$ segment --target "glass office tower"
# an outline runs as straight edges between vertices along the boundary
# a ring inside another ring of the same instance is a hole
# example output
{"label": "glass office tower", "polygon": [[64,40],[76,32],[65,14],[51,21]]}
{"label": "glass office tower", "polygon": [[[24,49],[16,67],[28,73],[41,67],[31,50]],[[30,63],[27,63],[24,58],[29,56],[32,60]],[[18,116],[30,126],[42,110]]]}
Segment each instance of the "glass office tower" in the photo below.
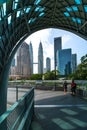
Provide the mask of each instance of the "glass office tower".
{"label": "glass office tower", "polygon": [[71,73],[71,67],[72,69],[71,62],[72,57],[71,50],[72,49],[61,49],[63,50],[58,50],[57,53],[57,57],[58,63],[57,64],[58,70],[61,76],[62,75],[67,75]]}
{"label": "glass office tower", "polygon": [[51,61],[49,57],[47,57],[46,60],[46,71],[51,71]]}
{"label": "glass office tower", "polygon": [[62,49],[62,38],[60,37],[56,37],[58,38],[54,38],[54,67],[56,70],[57,62],[57,51]]}
{"label": "glass office tower", "polygon": [[72,54],[72,72],[75,72],[77,68],[77,54]]}
{"label": "glass office tower", "polygon": [[32,76],[33,72],[33,49],[31,41],[29,45],[29,50],[30,62],[30,73]]}

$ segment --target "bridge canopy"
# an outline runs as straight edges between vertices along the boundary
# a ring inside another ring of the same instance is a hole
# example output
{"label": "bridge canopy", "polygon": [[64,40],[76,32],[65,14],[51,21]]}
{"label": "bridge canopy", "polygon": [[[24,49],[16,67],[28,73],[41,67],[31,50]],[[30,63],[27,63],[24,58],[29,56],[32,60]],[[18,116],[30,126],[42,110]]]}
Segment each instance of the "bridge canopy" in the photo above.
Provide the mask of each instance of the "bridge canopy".
{"label": "bridge canopy", "polygon": [[[45,0],[0,0],[0,23],[6,22],[3,24],[7,24],[4,26],[8,27],[11,26],[12,28],[10,29],[15,29],[25,22],[26,22],[25,26],[27,27],[26,30],[31,32],[29,33],[31,33],[41,29],[47,28],[51,28],[51,27],[55,28],[59,28],[70,31],[86,39],[87,39],[87,0],[47,0],[49,1]],[[3,26],[2,29],[1,31],[3,31]],[[23,29],[22,27],[21,30]],[[1,34],[0,37],[2,36]]]}
{"label": "bridge canopy", "polygon": [[7,63],[8,58],[12,55],[12,52],[14,48],[17,44],[17,42],[27,34],[27,36],[39,30],[47,28],[56,28],[66,30],[76,34],[81,37],[87,40],[87,0],[0,0],[0,72],[3,67],[4,64]]}

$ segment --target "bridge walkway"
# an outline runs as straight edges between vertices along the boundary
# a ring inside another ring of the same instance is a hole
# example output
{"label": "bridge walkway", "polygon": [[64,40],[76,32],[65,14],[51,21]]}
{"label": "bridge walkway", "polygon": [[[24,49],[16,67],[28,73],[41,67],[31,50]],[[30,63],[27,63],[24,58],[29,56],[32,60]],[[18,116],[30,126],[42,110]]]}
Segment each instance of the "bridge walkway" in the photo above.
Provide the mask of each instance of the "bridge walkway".
{"label": "bridge walkway", "polygon": [[69,93],[65,94],[63,92],[59,91],[41,91],[35,90],[35,115],[33,121],[31,125],[31,129],[29,130],[86,130],[87,128],[87,101],[82,99],[77,96],[72,96],[69,91]]}

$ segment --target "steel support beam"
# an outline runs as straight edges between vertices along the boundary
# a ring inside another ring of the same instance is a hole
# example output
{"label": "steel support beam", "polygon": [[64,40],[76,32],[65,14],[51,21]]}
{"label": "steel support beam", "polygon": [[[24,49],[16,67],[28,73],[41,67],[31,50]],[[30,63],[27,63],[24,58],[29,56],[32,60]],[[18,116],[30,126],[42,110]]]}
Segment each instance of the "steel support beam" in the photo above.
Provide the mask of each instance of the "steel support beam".
{"label": "steel support beam", "polygon": [[87,20],[79,29],[80,30],[87,24]]}
{"label": "steel support beam", "polygon": [[19,41],[14,48],[14,49],[11,53],[8,58],[8,62],[5,64],[2,74],[0,76],[0,117],[7,109],[7,88],[8,84],[9,72],[12,60],[17,50],[23,41],[27,38],[29,34],[27,34],[23,36]]}

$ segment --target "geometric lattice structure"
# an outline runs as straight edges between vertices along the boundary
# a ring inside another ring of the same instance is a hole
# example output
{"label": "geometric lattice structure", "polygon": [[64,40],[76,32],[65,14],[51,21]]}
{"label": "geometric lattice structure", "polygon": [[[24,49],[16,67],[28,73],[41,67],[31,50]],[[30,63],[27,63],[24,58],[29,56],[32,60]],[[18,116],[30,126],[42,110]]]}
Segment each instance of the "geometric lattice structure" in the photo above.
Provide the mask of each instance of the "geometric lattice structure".
{"label": "geometric lattice structure", "polygon": [[0,81],[1,85],[0,88],[2,88],[2,86],[6,86],[7,76],[8,78],[8,71],[10,67],[10,63],[17,49],[21,43],[26,37],[35,32],[42,29],[49,28],[57,28],[70,31],[85,39],[87,39],[87,0],[0,0]]}

